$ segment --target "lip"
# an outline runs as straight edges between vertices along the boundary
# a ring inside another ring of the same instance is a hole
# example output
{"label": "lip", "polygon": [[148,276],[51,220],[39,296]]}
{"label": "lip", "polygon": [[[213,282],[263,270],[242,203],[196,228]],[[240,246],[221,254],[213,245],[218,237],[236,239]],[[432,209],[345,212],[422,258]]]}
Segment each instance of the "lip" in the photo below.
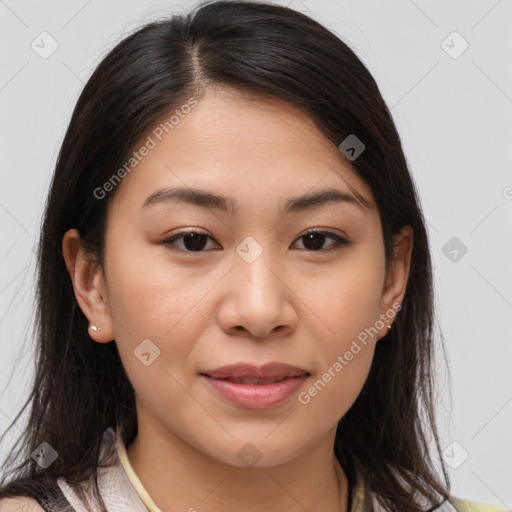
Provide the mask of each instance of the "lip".
{"label": "lip", "polygon": [[[239,407],[249,409],[264,409],[278,406],[288,399],[310,375],[306,370],[283,363],[269,363],[259,367],[251,364],[241,363],[199,373],[200,375],[209,385],[213,389],[229,402]],[[230,381],[231,379],[250,380],[246,383]]]}

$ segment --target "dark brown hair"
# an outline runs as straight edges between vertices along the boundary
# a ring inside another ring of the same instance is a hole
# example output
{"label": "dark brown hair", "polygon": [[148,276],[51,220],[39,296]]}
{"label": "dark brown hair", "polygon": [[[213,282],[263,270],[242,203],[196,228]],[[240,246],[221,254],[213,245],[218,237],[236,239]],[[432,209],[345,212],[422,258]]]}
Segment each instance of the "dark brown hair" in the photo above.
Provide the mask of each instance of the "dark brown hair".
{"label": "dark brown hair", "polygon": [[[190,13],[147,24],[117,44],[100,63],[81,92],[63,141],[47,200],[38,251],[37,340],[36,372],[30,396],[15,419],[30,405],[28,426],[14,447],[20,446],[15,457],[13,449],[5,466],[20,463],[10,471],[11,481],[1,480],[0,496],[32,495],[37,484],[63,477],[80,494],[79,484],[90,477],[96,486],[98,454],[104,429],[121,425],[126,445],[131,444],[137,433],[134,392],[122,366],[115,343],[93,343],[88,334],[88,322],[76,301],[61,251],[62,236],[69,228],[77,228],[86,246],[103,265],[106,211],[111,195],[102,201],[94,194],[125,161],[146,131],[192,96],[199,97],[211,84],[282,99],[302,109],[337,147],[349,134],[355,134],[367,147],[350,165],[373,192],[381,218],[387,264],[392,256],[394,235],[406,224],[415,230],[409,279],[401,310],[387,336],[377,344],[369,376],[357,400],[338,424],[334,450],[352,483],[356,470],[364,477],[366,488],[393,511],[420,512],[415,494],[427,498],[433,509],[449,497],[449,481],[441,456],[438,461],[445,481],[440,479],[429,452],[428,436],[432,436],[438,456],[441,452],[434,413],[434,304],[432,266],[424,218],[394,122],[373,77],[348,45],[313,19],[290,8],[262,2],[218,1],[200,5]],[[44,440],[56,449],[60,457],[43,471],[29,455]]]}

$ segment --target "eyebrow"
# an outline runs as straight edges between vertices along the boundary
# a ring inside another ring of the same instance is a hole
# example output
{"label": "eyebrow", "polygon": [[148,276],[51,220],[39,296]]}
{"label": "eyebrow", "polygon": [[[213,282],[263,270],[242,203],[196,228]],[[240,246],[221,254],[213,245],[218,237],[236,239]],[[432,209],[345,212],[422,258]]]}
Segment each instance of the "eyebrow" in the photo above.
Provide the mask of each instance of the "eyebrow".
{"label": "eyebrow", "polygon": [[[179,187],[175,188],[169,188],[159,189],[146,198],[141,207],[142,210],[155,205],[164,203],[187,203],[206,208],[233,214],[238,212],[238,206],[235,200],[228,197],[200,189]],[[349,193],[334,188],[330,188],[321,191],[290,198],[285,201],[280,208],[280,213],[284,215],[291,213],[309,210],[315,208],[322,206],[328,203],[343,203],[357,206],[363,209],[365,208],[361,201]]]}

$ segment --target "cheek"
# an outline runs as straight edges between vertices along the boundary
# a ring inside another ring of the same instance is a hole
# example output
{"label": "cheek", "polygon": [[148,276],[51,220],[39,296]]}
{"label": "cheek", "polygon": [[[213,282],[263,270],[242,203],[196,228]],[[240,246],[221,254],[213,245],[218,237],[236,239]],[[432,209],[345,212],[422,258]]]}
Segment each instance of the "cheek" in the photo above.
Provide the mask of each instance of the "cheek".
{"label": "cheek", "polygon": [[[337,338],[342,350],[344,343],[355,337],[366,328],[374,324],[379,317],[383,282],[384,278],[384,264],[367,250],[355,253],[340,264],[338,268],[331,270],[330,275],[318,276],[313,293],[309,292],[306,296],[313,312],[321,318],[330,329],[331,334]],[[327,346],[337,346],[330,341]]]}
{"label": "cheek", "polygon": [[323,422],[329,425],[334,425],[348,410],[357,398],[367,378],[372,362],[376,340],[369,337],[362,342],[363,337],[358,338],[345,335],[323,341],[323,366],[316,373],[307,386],[297,396],[298,401],[304,408],[304,414],[312,419],[321,417]]}
{"label": "cheek", "polygon": [[172,263],[164,248],[152,247],[148,250],[148,243],[128,247],[116,244],[114,240],[111,245],[115,247],[115,256],[112,257],[106,270],[109,286],[109,302],[112,314],[121,325],[119,334],[123,336],[123,330],[141,335],[161,338],[185,324],[190,324],[190,315],[207,290],[211,289],[219,278],[216,272],[204,273],[191,263],[181,266]]}
{"label": "cheek", "polygon": [[309,409],[312,416],[329,415],[329,421],[336,422],[351,406],[359,394],[367,378],[372,362],[377,336],[376,323],[379,319],[381,294],[384,268],[372,257],[359,254],[355,264],[346,264],[343,269],[339,269],[336,280],[325,280],[323,286],[315,293],[311,307],[330,329],[327,335],[318,338],[316,343],[321,357],[322,365],[314,379],[299,398],[299,402]]}
{"label": "cheek", "polygon": [[[212,287],[218,279],[213,276],[194,277],[190,268],[172,268],[163,250],[151,258],[151,263],[148,263],[148,252],[137,248],[135,244],[129,246],[121,244],[118,239],[111,242],[111,247],[115,247],[106,263],[109,307],[113,323],[114,335],[123,364],[127,372],[137,379],[140,371],[146,376],[137,384],[144,387],[146,381],[168,380],[171,376],[163,374],[165,360],[165,368],[173,373],[175,367],[188,356],[193,343],[197,338],[207,319],[205,315],[198,315],[201,310],[201,300],[209,286]],[[143,353],[150,352],[150,360],[157,356],[154,363],[147,367],[152,371],[147,373],[145,366],[137,355],[140,351],[139,347],[146,347]],[[171,359],[165,355],[172,354]]]}

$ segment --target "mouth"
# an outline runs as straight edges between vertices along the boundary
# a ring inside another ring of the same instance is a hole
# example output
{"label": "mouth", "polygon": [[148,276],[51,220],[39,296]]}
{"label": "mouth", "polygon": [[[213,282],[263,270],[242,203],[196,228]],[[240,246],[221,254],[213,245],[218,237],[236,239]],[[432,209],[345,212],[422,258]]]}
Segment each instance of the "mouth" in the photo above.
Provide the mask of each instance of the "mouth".
{"label": "mouth", "polygon": [[210,389],[227,402],[241,408],[250,409],[263,409],[276,407],[284,403],[311,374],[307,371],[300,368],[282,363],[270,363],[260,367],[248,364],[236,364],[204,372],[199,374],[208,384]]}
{"label": "mouth", "polygon": [[249,378],[233,378],[231,377],[219,379],[217,380],[223,380],[227,382],[231,382],[239,384],[254,385],[263,385],[272,384],[277,382],[281,382],[286,379],[291,377],[284,377],[267,379]]}

